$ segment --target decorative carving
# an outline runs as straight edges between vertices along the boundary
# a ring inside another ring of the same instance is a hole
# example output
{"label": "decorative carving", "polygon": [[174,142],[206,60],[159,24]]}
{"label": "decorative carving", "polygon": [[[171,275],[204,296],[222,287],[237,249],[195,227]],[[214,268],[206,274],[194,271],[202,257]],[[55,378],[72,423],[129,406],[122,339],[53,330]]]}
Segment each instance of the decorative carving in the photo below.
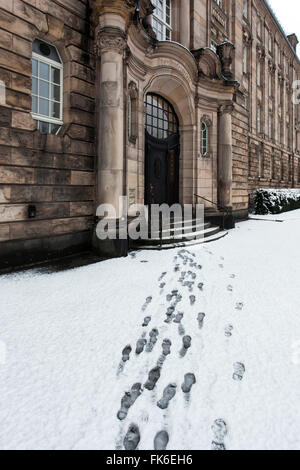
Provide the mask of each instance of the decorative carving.
{"label": "decorative carving", "polygon": [[98,23],[99,17],[106,13],[112,13],[117,14],[122,16],[127,23],[129,18],[134,12],[138,4],[138,0],[90,0],[92,10],[95,23],[96,24]]}
{"label": "decorative carving", "polygon": [[130,98],[133,99],[137,99],[138,97],[138,88],[136,83],[132,81],[131,81],[128,86],[128,90]]}
{"label": "decorative carving", "polygon": [[219,106],[219,114],[232,114],[234,110],[234,104],[231,102],[227,102],[229,103],[224,103]]}
{"label": "decorative carving", "polygon": [[274,60],[270,59],[268,60],[268,64],[269,72],[272,74],[274,74],[276,70],[276,66],[273,61]]}
{"label": "decorative carving", "polygon": [[212,125],[212,121],[210,117],[211,116],[205,115],[203,115],[201,119],[201,123],[207,124],[206,125],[209,129]]}
{"label": "decorative carving", "polygon": [[259,61],[262,62],[265,60],[266,54],[265,49],[261,44],[257,44],[257,48],[256,46],[257,52],[257,56]]}
{"label": "decorative carving", "polygon": [[204,49],[199,49],[192,52],[196,60],[198,65],[199,75],[207,77],[213,79],[222,79],[221,68],[221,64],[219,59],[217,55],[209,48],[202,48]]}
{"label": "decorative carving", "polygon": [[252,43],[253,39],[251,35],[251,33],[248,28],[244,27],[243,28],[243,43],[247,46],[249,47]]}
{"label": "decorative carving", "polygon": [[120,28],[114,27],[105,27],[98,30],[96,34],[95,45],[95,54],[100,57],[102,53],[112,50],[117,52],[123,54],[127,46],[127,38],[125,33]]}
{"label": "decorative carving", "polygon": [[217,46],[217,53],[219,56],[221,61],[223,74],[226,79],[231,80],[233,79],[233,74],[231,69],[233,60],[233,58],[235,47],[231,42],[227,41],[226,41]]}

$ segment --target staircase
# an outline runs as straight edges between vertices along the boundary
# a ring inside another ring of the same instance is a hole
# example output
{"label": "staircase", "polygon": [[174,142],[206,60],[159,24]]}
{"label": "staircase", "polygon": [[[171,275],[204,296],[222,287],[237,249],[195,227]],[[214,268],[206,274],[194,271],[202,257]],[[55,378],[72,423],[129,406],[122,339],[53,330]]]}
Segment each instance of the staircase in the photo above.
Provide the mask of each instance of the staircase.
{"label": "staircase", "polygon": [[130,248],[137,249],[151,250],[158,249],[172,249],[174,248],[191,246],[214,241],[224,237],[229,233],[225,231],[221,231],[220,227],[213,225],[209,222],[201,223],[195,219],[184,221],[174,219],[170,224],[170,228],[162,229],[161,233],[158,231],[153,233],[152,237],[135,241],[131,241],[131,245]]}

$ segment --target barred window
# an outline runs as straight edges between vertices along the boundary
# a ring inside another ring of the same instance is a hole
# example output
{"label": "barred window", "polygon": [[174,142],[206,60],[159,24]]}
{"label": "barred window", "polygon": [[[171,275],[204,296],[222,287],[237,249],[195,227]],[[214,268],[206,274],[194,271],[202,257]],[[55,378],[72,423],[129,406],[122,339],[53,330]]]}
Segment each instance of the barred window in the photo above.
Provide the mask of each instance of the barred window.
{"label": "barred window", "polygon": [[161,97],[157,95],[148,93],[146,97],[146,129],[149,134],[154,137],[160,139],[166,139],[173,134],[177,134],[179,130],[178,121],[177,117],[173,108],[170,103],[169,103]]}
{"label": "barred window", "polygon": [[32,116],[37,122],[37,128],[44,134],[57,134],[63,123],[62,119],[63,99],[63,66],[59,55],[55,47],[40,40],[36,39],[33,43],[32,62]]}
{"label": "barred window", "polygon": [[157,36],[157,40],[172,40],[172,29],[171,25],[172,19],[172,11],[171,0],[152,0],[153,5],[156,7],[153,14],[152,26]]}

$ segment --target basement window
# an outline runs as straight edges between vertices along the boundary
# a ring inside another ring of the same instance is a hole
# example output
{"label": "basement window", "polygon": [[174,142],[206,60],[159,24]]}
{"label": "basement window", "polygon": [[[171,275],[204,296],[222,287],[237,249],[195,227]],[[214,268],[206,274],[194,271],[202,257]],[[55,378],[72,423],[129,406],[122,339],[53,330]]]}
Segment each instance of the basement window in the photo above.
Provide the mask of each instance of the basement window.
{"label": "basement window", "polygon": [[37,123],[37,127],[42,134],[58,134],[63,123],[62,119],[63,103],[63,64],[56,48],[52,45],[38,39],[33,42],[32,63],[32,117]]}

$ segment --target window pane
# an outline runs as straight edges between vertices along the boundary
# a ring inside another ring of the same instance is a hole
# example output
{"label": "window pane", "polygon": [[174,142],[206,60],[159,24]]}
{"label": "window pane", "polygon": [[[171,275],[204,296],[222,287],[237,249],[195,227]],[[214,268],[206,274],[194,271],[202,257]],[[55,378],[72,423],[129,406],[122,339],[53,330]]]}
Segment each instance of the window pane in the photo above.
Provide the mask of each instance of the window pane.
{"label": "window pane", "polygon": [[60,70],[55,68],[51,67],[51,80],[53,83],[60,84]]}
{"label": "window pane", "polygon": [[59,103],[51,102],[51,115],[50,115],[51,117],[59,119],[60,117],[60,105]]}
{"label": "window pane", "polygon": [[41,62],[39,62],[39,77],[45,80],[49,80],[49,65],[45,64]]}
{"label": "window pane", "polygon": [[49,98],[49,83],[41,80],[39,82],[39,93],[40,97]]}
{"label": "window pane", "polygon": [[56,101],[60,101],[60,87],[56,85],[51,85],[51,99],[52,99]]}
{"label": "window pane", "polygon": [[36,76],[37,78],[38,74],[38,64],[37,60],[33,59],[32,62],[32,72],[33,76]]}
{"label": "window pane", "polygon": [[58,133],[61,128],[61,126],[60,125],[52,124],[50,126],[50,133],[52,134],[56,134],[54,135],[58,134]]}
{"label": "window pane", "polygon": [[39,129],[42,134],[48,134],[50,129],[50,127],[49,123],[44,122],[40,121],[39,122]]}
{"label": "window pane", "polygon": [[32,80],[32,93],[36,95],[38,94],[38,79],[34,78]]}
{"label": "window pane", "polygon": [[32,97],[32,112],[36,113],[38,112],[37,105],[37,97],[33,96]]}
{"label": "window pane", "polygon": [[46,115],[44,116],[49,116],[49,101],[41,98],[39,100],[39,114]]}

